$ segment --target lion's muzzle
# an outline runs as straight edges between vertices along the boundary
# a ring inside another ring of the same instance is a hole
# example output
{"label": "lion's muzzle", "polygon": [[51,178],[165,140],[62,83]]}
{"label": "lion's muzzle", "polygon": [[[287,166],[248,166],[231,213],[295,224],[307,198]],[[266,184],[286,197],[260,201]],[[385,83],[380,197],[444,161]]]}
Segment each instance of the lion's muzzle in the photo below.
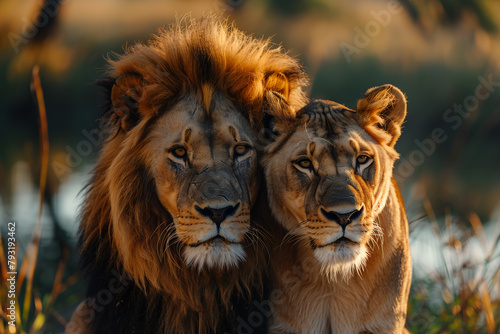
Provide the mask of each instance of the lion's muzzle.
{"label": "lion's muzzle", "polygon": [[240,206],[240,202],[235,205],[229,205],[219,208],[214,208],[209,206],[202,208],[195,204],[195,210],[202,215],[206,217],[210,218],[211,221],[215,223],[219,230],[221,223],[229,217],[234,215],[238,210]]}
{"label": "lion's muzzle", "polygon": [[221,209],[228,206],[228,204],[235,205],[241,200],[248,202],[248,200],[246,192],[242,191],[241,186],[230,167],[228,166],[216,166],[203,169],[194,179],[189,190],[189,197],[195,201],[199,207],[204,209],[209,207],[212,208]]}

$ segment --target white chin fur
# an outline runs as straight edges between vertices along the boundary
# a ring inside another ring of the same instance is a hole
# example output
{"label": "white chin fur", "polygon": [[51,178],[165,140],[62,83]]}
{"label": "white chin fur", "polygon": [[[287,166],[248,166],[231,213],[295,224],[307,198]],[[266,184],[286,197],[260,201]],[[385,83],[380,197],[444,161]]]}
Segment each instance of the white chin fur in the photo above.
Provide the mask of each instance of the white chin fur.
{"label": "white chin fur", "polygon": [[337,281],[339,278],[346,282],[356,273],[360,273],[364,268],[368,255],[367,249],[364,245],[356,244],[345,245],[347,244],[343,244],[339,245],[335,245],[314,249],[314,255],[321,265],[321,273],[326,276],[329,281]]}
{"label": "white chin fur", "polygon": [[229,244],[217,241],[214,243],[208,244],[204,244],[194,247],[187,246],[184,250],[184,258],[188,266],[196,267],[200,271],[205,268],[211,269],[215,267],[224,268],[228,268],[233,266],[237,266],[239,262],[245,259],[246,255],[241,244]]}

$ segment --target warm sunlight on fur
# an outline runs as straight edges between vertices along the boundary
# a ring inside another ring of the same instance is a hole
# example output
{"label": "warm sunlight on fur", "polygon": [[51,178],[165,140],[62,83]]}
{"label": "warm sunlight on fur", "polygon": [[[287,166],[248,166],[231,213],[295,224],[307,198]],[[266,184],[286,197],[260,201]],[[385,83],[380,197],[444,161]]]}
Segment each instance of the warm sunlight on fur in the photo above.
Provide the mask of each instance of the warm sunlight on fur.
{"label": "warm sunlight on fur", "polygon": [[109,138],[105,142],[85,194],[81,226],[82,263],[89,280],[87,305],[116,278],[110,272],[120,273],[120,282],[127,278],[132,281],[92,318],[91,332],[203,333],[208,332],[233,332],[237,326],[237,317],[252,311],[251,300],[262,298],[266,250],[261,238],[262,228],[252,210],[260,187],[257,156],[259,147],[257,139],[264,111],[280,119],[292,115],[295,110],[306,103],[302,87],[307,81],[298,62],[267,41],[253,39],[214,17],[210,16],[198,21],[187,19],[167,30],[161,31],[146,44],[135,44],[110,63],[109,76],[100,83],[106,88],[109,103],[104,116],[109,122]]}
{"label": "warm sunlight on fur", "polygon": [[245,260],[246,254],[241,244],[234,244],[226,243],[223,241],[215,241],[211,246],[207,245],[199,246],[199,249],[194,249],[191,247],[185,248],[184,253],[186,263],[190,266],[195,266],[200,272],[204,268],[212,268],[217,267],[221,268],[237,266],[239,262]]}
{"label": "warm sunlight on fur", "polygon": [[368,90],[355,111],[331,101],[314,101],[299,111],[292,125],[282,125],[278,119],[275,127],[280,133],[271,144],[266,147],[263,162],[271,207],[275,216],[285,229],[276,240],[276,254],[273,258],[275,285],[286,296],[275,306],[271,328],[274,333],[401,333],[404,328],[407,301],[411,277],[411,264],[408,236],[408,224],[403,202],[392,176],[393,165],[398,155],[393,147],[401,133],[400,129],[406,115],[406,99],[398,89],[389,84]]}
{"label": "warm sunlight on fur", "polygon": [[327,277],[331,281],[336,281],[338,278],[345,282],[355,273],[360,273],[364,268],[368,255],[366,246],[357,244],[352,245],[340,244],[330,246],[334,249],[319,249],[315,251],[314,255],[321,265],[321,273]]}

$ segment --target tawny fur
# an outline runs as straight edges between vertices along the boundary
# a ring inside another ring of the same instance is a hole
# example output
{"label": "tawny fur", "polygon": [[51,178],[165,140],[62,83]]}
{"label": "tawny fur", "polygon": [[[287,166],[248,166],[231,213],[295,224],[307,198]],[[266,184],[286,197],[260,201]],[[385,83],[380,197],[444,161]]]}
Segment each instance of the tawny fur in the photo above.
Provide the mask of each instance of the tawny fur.
{"label": "tawny fur", "polygon": [[[177,124],[179,117],[189,117],[191,113],[214,121],[214,117],[223,117],[217,123],[235,137],[235,127],[240,129],[240,135],[256,140],[264,112],[273,113],[276,118],[287,117],[307,102],[302,89],[306,82],[305,75],[297,61],[269,42],[248,37],[233,27],[211,16],[200,21],[188,19],[160,32],[146,44],[137,44],[127,49],[125,54],[110,62],[109,78],[104,81],[108,87],[109,106],[104,116],[109,122],[109,138],[104,142],[100,156],[86,191],[82,214],[80,242],[82,246],[83,265],[88,277],[106,282],[109,271],[113,270],[130,277],[135,287],[133,291],[146,305],[140,312],[156,311],[142,323],[131,323],[127,330],[141,332],[146,328],[157,333],[196,333],[215,332],[226,315],[234,315],[234,300],[249,300],[262,296],[265,259],[265,248],[255,236],[260,228],[255,215],[250,219],[250,207],[242,211],[240,223],[254,231],[246,236],[240,245],[246,254],[233,261],[236,265],[209,268],[192,266],[184,259],[179,233],[181,227],[177,222],[174,229],[172,216],[182,215],[181,211],[174,213],[165,205],[188,180],[169,177],[175,186],[158,189],[159,178],[166,173],[155,167],[157,155],[165,154],[165,147],[153,152],[153,131],[161,132],[160,121],[169,126],[187,127],[184,136],[190,136],[189,121]],[[253,198],[258,187],[258,176],[255,171],[250,186]],[[179,107],[180,102],[186,111],[174,117],[169,114],[170,109]],[[107,307],[123,307],[129,300],[120,298]],[[85,322],[98,331],[92,324],[92,317],[86,317]],[[92,307],[81,306],[83,314]],[[191,134],[192,139],[201,134]]]}
{"label": "tawny fur", "polygon": [[[266,148],[263,159],[271,209],[282,226],[275,233],[275,246],[272,267],[275,277],[273,288],[273,318],[270,328],[272,333],[334,333],[341,334],[374,333],[404,333],[408,295],[411,281],[411,263],[408,233],[408,223],[403,201],[392,175],[393,164],[398,155],[393,146],[400,135],[400,128],[406,114],[406,98],[397,88],[387,85],[369,90],[359,102],[357,112],[330,101],[314,101],[297,113],[298,117],[288,129]],[[364,210],[359,222],[352,222],[343,230],[336,223],[322,217],[320,209],[326,203],[321,196],[339,197],[344,198],[342,194],[352,194],[355,208]],[[339,248],[347,245],[366,248],[366,254],[353,253],[351,260],[336,259]],[[364,154],[370,155],[373,161],[366,167],[357,170],[356,158]],[[311,172],[297,165],[296,159],[307,155],[313,168]],[[354,242],[342,242],[329,245],[343,233]],[[319,192],[332,179],[331,192]]]}

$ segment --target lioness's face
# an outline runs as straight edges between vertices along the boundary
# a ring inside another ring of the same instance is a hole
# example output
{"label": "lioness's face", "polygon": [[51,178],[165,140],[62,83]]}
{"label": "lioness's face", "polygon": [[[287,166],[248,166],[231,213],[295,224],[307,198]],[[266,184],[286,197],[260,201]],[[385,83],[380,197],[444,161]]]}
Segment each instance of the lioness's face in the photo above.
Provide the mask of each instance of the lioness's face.
{"label": "lioness's face", "polygon": [[256,139],[248,120],[224,97],[215,95],[208,112],[196,97],[190,95],[179,102],[162,116],[155,125],[148,140],[149,152],[155,152],[150,158],[150,167],[155,180],[158,196],[162,204],[173,217],[176,237],[181,246],[186,263],[199,269],[234,265],[245,258],[243,243],[250,229],[250,209],[255,198],[258,186]]}
{"label": "lioness's face", "polygon": [[386,198],[395,156],[383,147],[360,126],[355,116],[355,112],[340,105],[324,105],[320,103],[297,119],[295,130],[280,137],[265,154],[264,161],[267,184],[274,213],[289,232],[306,241],[305,245],[311,249],[315,257],[328,272],[347,274],[362,267],[367,258],[371,240],[381,232],[376,217]]}

